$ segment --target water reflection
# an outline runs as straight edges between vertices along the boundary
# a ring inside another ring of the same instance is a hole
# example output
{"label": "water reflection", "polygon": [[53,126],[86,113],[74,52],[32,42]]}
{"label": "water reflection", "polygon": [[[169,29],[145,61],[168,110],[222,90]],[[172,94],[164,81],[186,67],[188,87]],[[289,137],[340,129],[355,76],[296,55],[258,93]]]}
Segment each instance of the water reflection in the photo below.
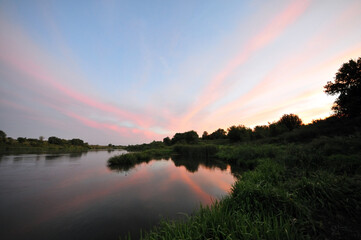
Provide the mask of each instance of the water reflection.
{"label": "water reflection", "polygon": [[127,172],[133,169],[142,164],[147,163],[151,161],[168,160],[172,161],[176,167],[184,166],[188,172],[194,173],[198,171],[199,167],[202,166],[208,169],[219,169],[223,171],[227,169],[228,166],[230,166],[230,170],[233,175],[238,176],[242,169],[236,166],[230,165],[218,159],[214,158],[194,158],[184,157],[179,155],[175,155],[170,158],[152,158],[152,160],[139,160],[135,162],[125,162],[122,164],[108,166],[109,169],[118,173]]}
{"label": "water reflection", "polygon": [[[138,236],[139,228],[148,229],[158,223],[161,218],[168,218],[175,219],[180,218],[179,212],[190,214],[201,204],[209,204],[216,198],[224,196],[229,190],[235,179],[232,173],[232,167],[216,161],[203,159],[199,161],[177,158],[152,160],[110,169],[106,165],[108,158],[119,153],[103,151],[78,154],[44,154],[40,155],[6,156],[10,161],[4,161],[0,162],[0,220],[2,224],[0,235],[2,239],[116,239],[120,235],[125,236],[129,231],[135,240]],[[20,159],[15,163],[14,158]],[[76,158],[76,164],[72,161]]]}
{"label": "water reflection", "polygon": [[199,166],[201,165],[209,169],[212,169],[217,168],[221,170],[226,170],[227,168],[227,164],[216,159],[201,158],[197,159],[188,158],[180,156],[174,156],[173,155],[172,160],[177,167],[180,166],[184,166],[188,171],[193,173],[198,171]]}

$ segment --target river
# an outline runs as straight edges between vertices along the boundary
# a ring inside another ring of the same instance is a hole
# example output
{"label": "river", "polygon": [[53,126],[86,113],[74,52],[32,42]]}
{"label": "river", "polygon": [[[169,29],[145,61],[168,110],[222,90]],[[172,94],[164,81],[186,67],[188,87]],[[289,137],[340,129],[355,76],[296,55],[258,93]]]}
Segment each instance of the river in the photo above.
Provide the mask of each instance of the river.
{"label": "river", "polygon": [[227,194],[236,179],[231,172],[230,166],[224,165],[217,166],[204,162],[200,164],[188,163],[183,160],[154,160],[121,170],[114,170],[107,168],[107,160],[112,156],[123,153],[122,151],[90,151],[90,152],[67,154],[40,154],[6,155],[0,157],[0,239],[88,239],[116,239],[129,233],[137,239],[140,229],[148,229],[155,225],[163,218],[174,219],[180,219],[192,213],[202,204],[206,205]]}

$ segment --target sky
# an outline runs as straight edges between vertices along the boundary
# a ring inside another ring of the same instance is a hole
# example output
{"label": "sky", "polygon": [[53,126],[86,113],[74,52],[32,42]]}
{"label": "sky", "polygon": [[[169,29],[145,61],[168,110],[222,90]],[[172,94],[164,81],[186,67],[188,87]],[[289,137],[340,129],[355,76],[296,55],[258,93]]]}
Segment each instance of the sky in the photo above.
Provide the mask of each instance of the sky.
{"label": "sky", "polygon": [[326,96],[323,87],[328,81],[333,81],[335,74],[342,64],[361,56],[361,0],[281,0],[261,1],[255,0],[211,1],[133,1],[35,1],[0,0],[0,129],[12,138],[23,137],[34,138],[55,136],[66,139],[79,138],[92,144],[137,144],[160,140],[177,132],[196,130],[200,136],[205,131],[210,133],[218,129],[240,124],[250,127],[276,121],[284,114],[295,113],[306,123],[332,115],[331,106],[337,96]]}

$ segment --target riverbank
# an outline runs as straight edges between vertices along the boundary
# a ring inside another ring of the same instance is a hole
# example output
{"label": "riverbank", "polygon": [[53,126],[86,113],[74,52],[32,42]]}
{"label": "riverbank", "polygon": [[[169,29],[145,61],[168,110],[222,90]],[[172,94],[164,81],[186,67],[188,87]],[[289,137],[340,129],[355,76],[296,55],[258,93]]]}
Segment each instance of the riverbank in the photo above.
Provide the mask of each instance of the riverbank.
{"label": "riverbank", "polygon": [[[216,144],[210,141],[199,141],[198,143],[169,146],[163,146],[169,149],[168,153],[180,155],[185,153],[189,158],[189,153],[198,151],[204,153],[205,149],[212,149],[216,145],[216,150],[213,154],[218,160],[238,166],[245,171],[234,185],[228,197],[214,203],[210,206],[204,206],[189,217],[187,221],[180,221],[165,220],[152,230],[143,234],[142,239],[361,239],[359,224],[361,217],[361,134],[358,124],[348,125],[340,123],[321,122],[317,124],[311,124],[296,131],[288,132],[275,138],[266,138],[259,141]],[[138,152],[130,158],[137,159],[136,154],[143,154]],[[153,148],[153,152],[158,151],[161,147]],[[118,159],[126,158],[126,154]]]}

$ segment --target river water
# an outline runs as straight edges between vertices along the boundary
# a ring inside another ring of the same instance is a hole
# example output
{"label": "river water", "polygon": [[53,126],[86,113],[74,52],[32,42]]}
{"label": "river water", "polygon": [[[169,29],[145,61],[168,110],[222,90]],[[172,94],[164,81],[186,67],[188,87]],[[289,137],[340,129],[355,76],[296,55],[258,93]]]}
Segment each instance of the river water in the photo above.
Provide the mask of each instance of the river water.
{"label": "river water", "polygon": [[199,208],[200,203],[205,205],[227,194],[236,179],[231,172],[230,166],[224,165],[217,166],[204,162],[200,164],[190,164],[183,160],[154,160],[134,166],[116,170],[107,168],[107,160],[112,156],[123,153],[121,151],[94,151],[82,153],[72,154],[41,154],[7,155],[0,157],[0,239],[88,239],[117,239],[130,233],[134,238],[138,238],[140,229],[149,229],[164,218],[179,219]]}

